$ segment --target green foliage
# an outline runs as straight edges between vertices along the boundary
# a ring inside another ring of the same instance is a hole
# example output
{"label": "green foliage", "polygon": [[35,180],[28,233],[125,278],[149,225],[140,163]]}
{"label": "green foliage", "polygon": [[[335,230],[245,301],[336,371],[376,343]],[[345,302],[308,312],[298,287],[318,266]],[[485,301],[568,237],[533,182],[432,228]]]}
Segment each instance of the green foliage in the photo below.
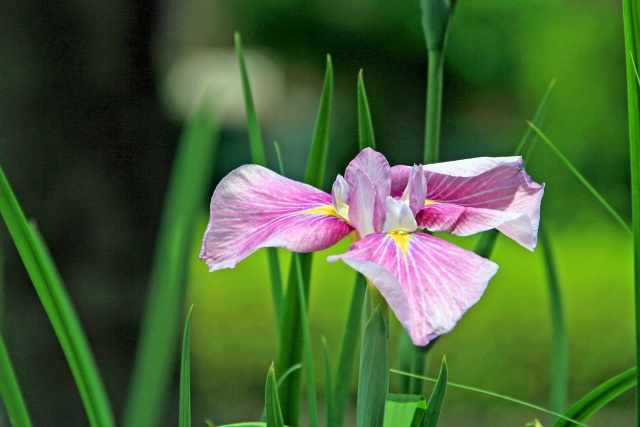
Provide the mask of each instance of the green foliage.
{"label": "green foliage", "polygon": [[284,423],[279,401],[277,388],[275,378],[275,370],[273,364],[272,364],[269,370],[265,390],[266,425],[268,427],[284,427]]}
{"label": "green foliage", "polygon": [[441,413],[444,401],[448,379],[448,369],[445,356],[443,358],[439,375],[439,376],[426,408],[426,412],[422,422],[421,427],[436,427],[438,423],[440,414]]}
{"label": "green foliage", "polygon": [[[624,29],[626,54],[627,86],[629,133],[631,180],[632,221],[634,244],[634,278],[636,327],[636,366],[640,365],[640,89],[637,77],[637,69],[635,65],[640,57],[640,7],[637,1],[629,0],[623,0],[623,7]],[[636,411],[638,423],[640,424],[640,386],[636,390]]]}
{"label": "green foliage", "polygon": [[384,426],[387,427],[401,426],[405,427],[419,427],[424,416],[426,408],[426,403],[424,397],[419,395],[397,394],[389,393],[386,400]]}
{"label": "green foliage", "polygon": [[43,306],[58,338],[81,396],[91,426],[107,427],[114,425],[113,414],[99,373],[79,319],[49,252],[35,226],[29,225],[2,169],[0,167],[0,211]]}
{"label": "green foliage", "polygon": [[349,399],[349,393],[355,365],[355,358],[357,353],[354,348],[354,343],[358,342],[360,333],[363,307],[363,302],[367,288],[364,276],[357,274],[353,289],[347,320],[344,331],[336,376],[335,387],[333,391],[333,398],[327,412],[327,427],[342,426],[344,422],[344,415]]}
{"label": "green foliage", "polygon": [[637,368],[632,368],[605,382],[587,394],[575,404],[564,414],[565,416],[554,424],[554,427],[569,427],[574,424],[573,420],[578,421],[584,421],[596,412],[621,394],[637,385]]}
{"label": "green foliage", "polygon": [[363,72],[361,70],[358,76],[357,93],[358,116],[359,130],[359,146],[360,150],[369,147],[376,150],[374,134],[369,105],[364,85]]}
{"label": "green foliage", "polygon": [[189,256],[195,221],[200,212],[202,197],[208,187],[213,168],[217,141],[217,125],[210,107],[205,104],[200,107],[187,124],[179,145],[167,193],[151,275],[147,303],[144,314],[142,328],[126,405],[123,425],[130,427],[149,427],[157,425],[161,418],[168,393],[175,360],[180,329],[178,320],[182,314]]}
{"label": "green foliage", "polygon": [[389,331],[387,323],[380,307],[376,307],[365,326],[362,341],[359,375],[357,409],[357,427],[382,427],[384,420],[384,412],[389,383],[390,356],[389,343]]}
{"label": "green foliage", "polygon": [[0,337],[0,395],[4,404],[11,425],[15,427],[31,427],[31,420],[19,386],[6,348],[2,337]]}
{"label": "green foliage", "polygon": [[180,390],[179,413],[179,427],[191,427],[191,395],[190,372],[190,331],[191,317],[193,309],[193,304],[189,310],[187,316],[183,335],[182,352],[180,374]]}

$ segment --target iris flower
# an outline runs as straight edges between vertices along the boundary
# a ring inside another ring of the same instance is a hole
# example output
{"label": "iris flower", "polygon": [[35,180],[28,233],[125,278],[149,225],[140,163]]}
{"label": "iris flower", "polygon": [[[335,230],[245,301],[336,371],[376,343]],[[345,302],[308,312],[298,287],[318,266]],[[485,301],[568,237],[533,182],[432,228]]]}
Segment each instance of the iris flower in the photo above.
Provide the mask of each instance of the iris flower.
{"label": "iris flower", "polygon": [[465,236],[495,228],[531,251],[536,247],[540,207],[544,186],[536,183],[526,174],[521,157],[479,158],[416,166],[390,166],[382,154],[367,147],[347,166],[344,177],[338,175],[330,195],[309,185],[291,180],[259,165],[243,165],[223,178],[213,193],[209,220],[199,257],[208,264],[210,271],[232,267],[261,247],[282,247],[295,252],[311,252],[326,249],[353,232],[354,241],[345,254],[328,256],[329,263],[341,260],[362,274],[378,289],[416,345],[425,345],[438,336],[451,330],[466,311],[479,300],[498,267],[495,263],[446,241],[421,231],[444,232]]}

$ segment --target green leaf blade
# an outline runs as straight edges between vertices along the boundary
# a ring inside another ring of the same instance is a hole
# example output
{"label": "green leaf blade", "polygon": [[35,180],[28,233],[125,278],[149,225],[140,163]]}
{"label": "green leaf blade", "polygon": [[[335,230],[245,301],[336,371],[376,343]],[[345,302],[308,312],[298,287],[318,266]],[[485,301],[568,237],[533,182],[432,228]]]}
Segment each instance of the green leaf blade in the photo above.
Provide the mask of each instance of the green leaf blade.
{"label": "green leaf blade", "polygon": [[357,427],[383,427],[386,400],[389,386],[389,379],[390,359],[388,327],[380,307],[376,307],[365,327],[362,340],[360,366],[360,373],[358,387],[357,414]]}
{"label": "green leaf blade", "polygon": [[362,150],[368,147],[375,150],[376,148],[374,134],[369,105],[364,84],[362,69],[358,75],[357,98],[359,130],[359,148]]}
{"label": "green leaf blade", "polygon": [[8,352],[1,336],[0,337],[0,393],[10,422],[13,427],[31,427],[32,423],[12,366]]}
{"label": "green leaf blade", "polygon": [[29,225],[2,169],[0,167],[0,211],[43,306],[58,338],[72,373],[85,408],[91,426],[111,426],[115,425],[111,407],[91,350],[79,319],[49,252],[36,228]]}
{"label": "green leaf blade", "polygon": [[424,397],[419,395],[401,394],[397,394],[389,393],[387,398],[385,407],[384,424],[385,427],[419,427],[424,416],[426,405]]}
{"label": "green leaf blade", "polygon": [[191,427],[191,410],[190,387],[190,331],[191,317],[193,309],[193,304],[189,310],[186,319],[183,336],[180,378],[179,419],[179,427]]}
{"label": "green leaf blade", "polygon": [[440,414],[441,413],[445,397],[448,378],[448,369],[445,356],[443,358],[440,373],[437,381],[426,408],[426,412],[422,422],[421,427],[436,427],[438,423]]}
{"label": "green leaf blade", "polygon": [[324,85],[321,97],[319,109],[317,117],[315,129],[305,175],[305,183],[315,186],[317,188],[322,188],[324,184],[325,167],[329,140],[331,106],[333,83],[333,71],[331,57],[327,54],[327,64]]}
{"label": "green leaf blade", "polygon": [[[284,423],[279,401],[275,377],[275,371],[273,363],[269,369],[266,383],[265,392],[266,423],[266,427],[284,427]],[[253,426],[258,424],[249,424]]]}
{"label": "green leaf blade", "polygon": [[177,319],[181,318],[184,306],[185,288],[195,223],[201,209],[202,196],[207,191],[212,173],[217,145],[217,123],[210,107],[204,103],[190,119],[185,128],[179,145],[170,180],[162,216],[147,298],[133,372],[125,407],[123,427],[152,427],[159,424],[168,395],[171,379],[179,349],[180,325]]}

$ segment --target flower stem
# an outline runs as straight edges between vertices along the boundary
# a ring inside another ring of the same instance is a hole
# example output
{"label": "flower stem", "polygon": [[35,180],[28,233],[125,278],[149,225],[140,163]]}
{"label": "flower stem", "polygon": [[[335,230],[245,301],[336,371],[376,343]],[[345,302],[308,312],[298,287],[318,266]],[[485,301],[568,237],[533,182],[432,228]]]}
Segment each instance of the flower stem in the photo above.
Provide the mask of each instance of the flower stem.
{"label": "flower stem", "polygon": [[426,109],[425,132],[424,164],[428,164],[438,162],[439,154],[439,144],[442,106],[443,81],[444,59],[444,50],[436,49],[430,49],[428,52],[428,70],[427,93]]}

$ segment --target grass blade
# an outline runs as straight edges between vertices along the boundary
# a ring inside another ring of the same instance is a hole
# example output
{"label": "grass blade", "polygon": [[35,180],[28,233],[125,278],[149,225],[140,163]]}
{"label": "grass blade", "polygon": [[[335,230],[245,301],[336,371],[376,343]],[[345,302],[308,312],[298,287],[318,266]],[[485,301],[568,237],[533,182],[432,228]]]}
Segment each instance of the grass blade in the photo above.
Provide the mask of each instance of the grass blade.
{"label": "grass blade", "polygon": [[[275,378],[275,372],[273,362],[269,370],[265,390],[266,423],[266,427],[284,427],[284,423],[279,401],[277,388]],[[263,424],[253,423],[247,424],[247,426],[252,425],[265,425]]]}
{"label": "grass blade", "polygon": [[332,410],[331,408],[334,404],[334,400],[332,382],[332,372],[329,354],[328,344],[326,339],[323,335],[322,339],[323,355],[325,363],[325,371],[326,393],[325,400],[326,398],[327,416],[327,427],[330,427],[328,415]]}
{"label": "grass blade", "polygon": [[[277,368],[286,370],[295,365],[300,363],[302,359],[302,343],[303,339],[300,324],[301,318],[296,263],[292,260],[284,302]],[[305,175],[305,182],[318,188],[323,186],[329,135],[331,104],[333,81],[333,73],[331,59],[327,55],[327,66],[314,135]],[[281,405],[284,421],[288,425],[298,425],[300,400],[301,376],[299,371],[295,371],[282,383],[281,392]],[[312,253],[298,255],[301,266],[305,295],[309,296],[309,282],[312,260]]]}
{"label": "grass blade", "polygon": [[556,412],[561,412],[565,410],[568,384],[568,364],[567,341],[559,279],[557,275],[557,270],[550,242],[549,237],[544,226],[540,225],[539,234],[543,251],[545,268],[546,272],[549,291],[551,313],[552,335],[552,375],[551,398],[551,409]]}
{"label": "grass blade", "polygon": [[180,318],[183,312],[184,297],[188,260],[191,249],[195,221],[201,210],[201,200],[208,187],[214,162],[217,128],[211,109],[204,104],[190,120],[185,129],[179,145],[166,198],[151,276],[138,347],[124,415],[124,426],[133,427],[157,426],[162,416],[175,366],[180,332]]}
{"label": "grass blade", "polygon": [[426,408],[426,412],[422,422],[421,427],[436,427],[438,423],[440,414],[443,406],[448,378],[448,369],[445,356],[443,358],[440,373],[437,381]]}
{"label": "grass blade", "polygon": [[179,417],[179,427],[191,427],[190,382],[190,325],[193,306],[192,304],[187,314],[183,337],[180,376],[180,394]]}
{"label": "grass blade", "polygon": [[31,427],[32,425],[29,414],[17,381],[9,356],[2,337],[0,337],[0,395],[5,406],[10,423],[14,427]]}
{"label": "grass blade", "polygon": [[632,368],[605,382],[587,394],[575,404],[564,414],[566,418],[561,419],[554,424],[554,427],[569,427],[574,424],[570,420],[580,421],[584,421],[593,414],[624,392],[636,386],[637,382],[636,378],[637,372],[637,368]]}
{"label": "grass blade", "polygon": [[626,223],[621,217],[606,201],[599,193],[571,163],[549,139],[534,124],[529,122],[529,126],[534,130],[547,145],[560,159],[567,167],[589,191],[616,220],[629,234],[633,235],[632,231]]}
{"label": "grass blade", "polygon": [[327,65],[323,90],[321,97],[319,109],[313,138],[305,175],[305,182],[318,188],[322,188],[324,184],[324,180],[326,160],[329,139],[330,121],[331,106],[333,82],[333,71],[331,57],[327,54]]}
{"label": "grass blade", "polygon": [[[249,139],[252,163],[266,167],[267,166],[263,143],[255,110],[251,89],[245,61],[244,52],[241,41],[241,37],[239,33],[235,33],[235,47],[241,74]],[[282,320],[283,292],[277,248],[267,248],[270,273],[275,314],[278,330],[281,328]]]}
{"label": "grass blade", "polygon": [[379,306],[374,309],[365,327],[362,340],[358,389],[357,412],[357,427],[383,427],[385,406],[389,385],[390,353],[389,348],[389,334],[388,325]]}
{"label": "grass blade", "polygon": [[327,427],[335,427],[342,426],[344,422],[345,411],[348,403],[355,365],[356,349],[354,349],[354,343],[358,342],[360,333],[365,292],[367,288],[365,278],[361,274],[357,274],[352,294],[351,301],[341,347],[336,376],[335,387],[333,393],[333,404],[327,414]]}
{"label": "grass blade", "polygon": [[369,106],[365,89],[362,70],[361,69],[358,76],[357,97],[359,128],[359,149],[362,150],[368,147],[376,150],[374,134]]}
{"label": "grass blade", "polygon": [[[452,382],[448,382],[446,386],[453,387],[494,397],[520,405],[543,412],[547,414],[561,418],[572,422],[576,425],[584,427],[589,427],[584,424],[576,420],[570,418],[562,414],[551,411],[547,409],[524,401],[500,394],[474,387],[472,387]],[[407,372],[395,369],[389,370],[393,373],[401,375],[415,377],[425,381],[436,382],[438,381],[436,379],[424,376],[420,376]]]}
{"label": "grass blade", "polygon": [[91,425],[96,426],[114,426],[114,421],[112,411],[102,381],[80,322],[49,252],[35,227],[30,227],[3,172],[0,168],[0,211],[30,277],[57,336],[73,375]]}
{"label": "grass blade", "polygon": [[[632,221],[634,244],[634,289],[636,345],[636,366],[640,365],[640,91],[635,64],[640,56],[640,6],[636,0],[623,0],[623,12],[625,47],[626,51],[627,91],[628,103],[631,185]],[[636,390],[636,409],[638,425],[640,423],[640,386]]]}
{"label": "grass blade", "polygon": [[307,389],[309,418],[309,423],[310,427],[317,427],[317,404],[313,363],[311,343],[308,320],[307,309],[307,301],[304,282],[299,254],[294,253],[293,256],[296,266],[297,279],[299,291],[300,316],[303,340],[303,348],[305,363],[303,365],[306,371]]}

